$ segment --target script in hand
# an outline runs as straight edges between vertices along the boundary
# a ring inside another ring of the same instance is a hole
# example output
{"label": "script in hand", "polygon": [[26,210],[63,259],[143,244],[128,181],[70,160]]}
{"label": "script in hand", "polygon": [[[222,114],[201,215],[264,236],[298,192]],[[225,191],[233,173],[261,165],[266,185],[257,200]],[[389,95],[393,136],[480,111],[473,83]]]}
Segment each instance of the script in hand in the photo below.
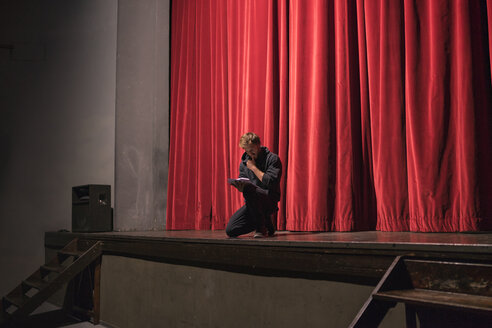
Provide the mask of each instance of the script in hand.
{"label": "script in hand", "polygon": [[236,187],[238,186],[238,182],[248,183],[252,183],[251,182],[248,178],[244,178],[230,179],[230,178],[227,180],[228,184],[232,185]]}

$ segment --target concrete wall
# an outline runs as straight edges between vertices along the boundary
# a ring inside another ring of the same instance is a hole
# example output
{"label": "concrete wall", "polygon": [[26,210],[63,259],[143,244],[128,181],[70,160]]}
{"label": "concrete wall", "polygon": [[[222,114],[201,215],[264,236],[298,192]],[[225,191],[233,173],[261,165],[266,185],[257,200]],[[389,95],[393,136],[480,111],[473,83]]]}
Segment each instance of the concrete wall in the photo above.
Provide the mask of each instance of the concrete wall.
{"label": "concrete wall", "polygon": [[[111,256],[103,256],[101,282],[101,320],[113,326],[129,328],[134,327],[280,327],[330,327],[339,328],[348,326],[371,293],[373,287],[328,281],[256,276],[244,274],[162,263],[130,258]],[[404,306],[397,306],[388,313],[380,327],[396,328],[405,327]]]}
{"label": "concrete wall", "polygon": [[116,113],[115,214],[115,230],[121,231],[165,230],[168,162],[169,116],[169,58],[170,0],[120,0],[118,7],[117,72]]}
{"label": "concrete wall", "polygon": [[153,230],[165,228],[169,121],[169,40],[170,0],[69,0],[0,0],[0,152],[0,291],[0,295],[4,294],[43,263],[43,235],[45,231],[71,229],[71,187],[84,184],[109,184],[112,188],[112,204],[115,209],[114,225],[116,230]]}
{"label": "concrete wall", "polygon": [[117,21],[117,0],[20,0],[1,0],[0,5],[0,45],[13,45],[13,50],[0,48],[0,292],[2,296],[44,262],[44,232],[62,229],[71,229],[71,186],[92,183],[114,185],[115,105]]}

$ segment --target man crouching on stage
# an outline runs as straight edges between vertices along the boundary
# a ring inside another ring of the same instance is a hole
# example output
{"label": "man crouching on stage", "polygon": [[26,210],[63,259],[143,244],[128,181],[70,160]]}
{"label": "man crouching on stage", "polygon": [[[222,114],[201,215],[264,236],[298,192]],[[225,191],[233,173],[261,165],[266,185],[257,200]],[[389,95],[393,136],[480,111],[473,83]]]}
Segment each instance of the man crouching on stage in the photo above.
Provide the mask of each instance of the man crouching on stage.
{"label": "man crouching on stage", "polygon": [[[254,237],[259,238],[274,235],[275,229],[269,217],[278,210],[277,204],[280,199],[280,180],[282,171],[281,162],[278,156],[262,146],[259,136],[252,132],[249,132],[240,137],[239,146],[245,151],[241,158],[241,162],[239,168],[239,180],[234,181],[232,185],[242,192],[245,199],[245,205],[235,212],[230,219],[226,228],[226,232],[229,237],[236,237],[240,235],[255,231]],[[250,180],[242,180],[245,178]]]}

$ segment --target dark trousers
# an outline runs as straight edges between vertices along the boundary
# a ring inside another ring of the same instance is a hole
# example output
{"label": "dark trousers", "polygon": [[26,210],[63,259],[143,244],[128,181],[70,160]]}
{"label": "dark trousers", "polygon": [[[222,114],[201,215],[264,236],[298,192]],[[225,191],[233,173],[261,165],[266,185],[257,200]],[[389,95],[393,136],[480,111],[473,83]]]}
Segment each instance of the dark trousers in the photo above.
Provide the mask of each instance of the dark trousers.
{"label": "dark trousers", "polygon": [[275,231],[270,218],[271,214],[276,211],[276,202],[272,201],[268,196],[268,191],[250,184],[244,186],[243,193],[246,202],[247,203],[234,213],[231,217],[226,228],[226,232],[229,237],[234,237],[254,231],[264,232],[266,228],[271,232]]}

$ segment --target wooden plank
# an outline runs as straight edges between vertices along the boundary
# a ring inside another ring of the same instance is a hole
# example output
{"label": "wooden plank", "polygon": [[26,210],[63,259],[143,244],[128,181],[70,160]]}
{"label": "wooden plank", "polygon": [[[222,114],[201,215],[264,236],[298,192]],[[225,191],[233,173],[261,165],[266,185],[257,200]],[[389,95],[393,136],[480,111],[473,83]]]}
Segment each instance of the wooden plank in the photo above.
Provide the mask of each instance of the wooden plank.
{"label": "wooden plank", "polygon": [[373,295],[374,299],[393,302],[402,302],[420,306],[425,306],[449,308],[453,308],[459,310],[468,310],[492,314],[492,297],[456,293],[442,292],[430,290],[416,289],[410,289],[408,290],[391,290],[379,292]]}
{"label": "wooden plank", "polygon": [[80,251],[85,252],[95,245],[98,241],[99,240],[89,239],[82,239],[78,238],[76,244],[76,246],[75,251],[80,252]]}
{"label": "wooden plank", "polygon": [[3,298],[9,303],[17,307],[18,308],[20,308],[28,302],[31,299],[23,294],[11,294],[13,295],[8,295]]}
{"label": "wooden plank", "polygon": [[78,246],[77,248],[79,238],[77,238],[74,236],[72,236],[68,242],[64,244],[62,251],[76,251],[78,250]]}
{"label": "wooden plank", "polygon": [[[41,266],[40,268],[2,299],[0,319],[0,324],[9,318],[24,318],[35,309],[65,283],[69,281],[95,260],[101,256],[102,252],[101,242],[72,240],[61,253],[72,255],[82,255],[76,260],[68,266],[61,266],[60,261],[57,256],[46,264]],[[59,273],[59,275],[49,282],[43,280],[43,276],[42,271]],[[33,288],[40,290],[30,298],[23,293],[29,290]],[[18,308],[9,315],[4,309],[9,307],[10,304]],[[97,321],[99,321],[99,313],[97,313]],[[81,250],[87,250],[84,254]],[[97,290],[98,295],[100,290]]]}
{"label": "wooden plank", "polygon": [[381,322],[390,308],[395,306],[397,303],[392,301],[388,302],[379,302],[373,297],[375,293],[388,283],[388,281],[393,279],[394,271],[401,271],[402,266],[401,257],[396,257],[385,273],[383,277],[375,288],[371,295],[362,307],[348,328],[378,327]]}
{"label": "wooden plank", "polygon": [[42,265],[40,268],[45,271],[52,272],[60,273],[63,272],[66,268],[62,266],[46,265]]}
{"label": "wooden plank", "polygon": [[[47,272],[42,273],[40,268],[23,281],[24,286],[29,286],[37,289],[44,288],[43,284],[47,283],[49,282],[43,279],[47,274]],[[24,289],[22,290],[25,292],[28,290]]]}
{"label": "wooden plank", "polygon": [[34,288],[40,290],[47,286],[48,282],[45,281],[39,278],[31,277],[27,279],[23,281],[24,282],[22,283],[31,288]]}
{"label": "wooden plank", "polygon": [[70,251],[62,250],[57,252],[59,253],[57,254],[67,256],[72,256],[76,258],[77,258],[83,254],[85,252],[81,251]]}
{"label": "wooden plank", "polygon": [[75,262],[64,270],[62,273],[53,279],[46,288],[41,290],[31,298],[29,302],[15,312],[14,315],[18,317],[28,315],[64,284],[71,280],[76,275],[89,265],[102,254],[101,243],[97,243],[88,251]]}
{"label": "wooden plank", "polygon": [[[77,238],[72,239],[67,245],[65,245],[61,252],[67,251],[68,252],[77,252],[77,248],[78,240]],[[56,267],[61,266],[64,259],[63,258],[59,258],[59,256],[55,256],[46,263],[45,264],[46,266],[51,267]]]}
{"label": "wooden plank", "polygon": [[405,263],[413,284],[414,288],[460,293],[465,293],[492,297],[492,265],[485,263],[471,263],[452,261],[434,261],[410,259],[405,259]]}
{"label": "wooden plank", "polygon": [[22,287],[22,285],[18,285],[2,299],[7,302],[16,307],[19,307],[24,304],[24,302],[28,299],[26,295],[24,295],[24,291]]}
{"label": "wooden plank", "polygon": [[211,244],[173,242],[163,241],[158,242],[152,241],[141,241],[123,242],[116,240],[109,240],[104,242],[104,249],[106,254],[136,257],[172,263],[196,266],[222,270],[254,274],[267,275],[306,277],[314,277],[320,279],[334,278],[334,280],[343,279],[355,281],[360,277],[371,279],[371,283],[379,279],[392,261],[393,257],[377,255],[368,256],[359,254],[353,251],[341,254],[317,250],[301,248],[285,248],[245,245]]}
{"label": "wooden plank", "polygon": [[101,269],[101,258],[102,257],[98,258],[94,264],[94,279],[93,300],[93,312],[92,310],[93,318],[93,324],[97,325],[100,321],[100,291]]}
{"label": "wooden plank", "polygon": [[277,245],[295,247],[340,248],[345,247],[370,250],[377,249],[390,249],[418,251],[423,250],[427,251],[456,252],[457,249],[466,253],[492,253],[492,233],[473,234],[467,233],[445,233],[437,234],[406,232],[380,232],[376,231],[346,232],[300,232],[278,231],[275,238],[268,238],[260,241],[252,239],[252,234],[235,239],[228,239],[224,231],[198,231],[194,230],[172,231],[160,230],[162,231],[146,231],[91,233],[46,232],[46,241],[53,240],[52,238],[65,239],[65,244],[75,237],[84,238],[97,238],[101,240],[116,238],[131,240],[141,239],[168,240],[172,241],[187,240],[198,240],[202,242],[244,243]]}
{"label": "wooden plank", "polygon": [[[492,252],[484,251],[483,245],[466,245],[466,249],[447,245],[439,247],[434,243],[432,245],[398,244],[398,238],[391,244],[393,234],[379,234],[369,248],[368,243],[374,234],[362,234],[365,239],[358,238],[359,233],[341,234],[333,233],[319,234],[307,233],[301,234],[281,232],[278,237],[265,239],[260,241],[245,238],[229,239],[223,237],[223,231],[215,231],[204,233],[200,231],[161,231],[163,232],[119,233],[68,233],[46,232],[45,246],[57,249],[67,243],[69,239],[76,237],[104,241],[103,252],[109,255],[127,256],[155,261],[258,275],[295,277],[346,282],[375,286],[382,277],[395,257],[401,255],[417,256],[425,258],[440,259],[452,258],[492,262]],[[415,234],[403,234],[408,238],[415,238]],[[428,235],[424,235],[423,241],[428,240]]]}

